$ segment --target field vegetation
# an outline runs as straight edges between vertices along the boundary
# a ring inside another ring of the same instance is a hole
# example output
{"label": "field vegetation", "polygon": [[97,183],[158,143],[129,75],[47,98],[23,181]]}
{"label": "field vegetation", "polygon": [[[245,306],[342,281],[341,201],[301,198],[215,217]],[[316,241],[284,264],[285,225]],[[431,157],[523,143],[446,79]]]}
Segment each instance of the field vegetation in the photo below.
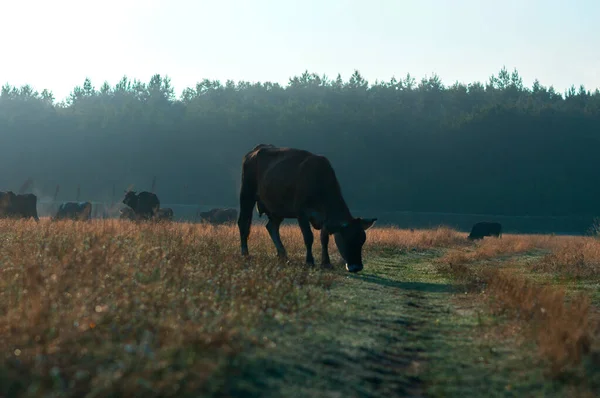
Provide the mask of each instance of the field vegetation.
{"label": "field vegetation", "polygon": [[412,231],[393,228],[369,229],[365,251],[365,270],[356,276],[344,271],[333,241],[330,247],[334,270],[304,266],[304,245],[298,226],[282,226],[282,238],[289,252],[289,262],[279,262],[264,227],[254,226],[249,238],[251,259],[240,257],[237,226],[217,226],[176,223],[154,225],[114,220],[95,220],[87,224],[69,221],[55,222],[42,218],[41,222],[0,220],[0,395],[38,397],[52,393],[70,397],[141,396],[320,396],[392,396],[405,394],[433,396],[501,396],[505,395],[588,396],[600,388],[598,326],[600,267],[600,241],[592,237],[570,237],[539,235],[509,235],[470,243],[464,234],[448,228]]}

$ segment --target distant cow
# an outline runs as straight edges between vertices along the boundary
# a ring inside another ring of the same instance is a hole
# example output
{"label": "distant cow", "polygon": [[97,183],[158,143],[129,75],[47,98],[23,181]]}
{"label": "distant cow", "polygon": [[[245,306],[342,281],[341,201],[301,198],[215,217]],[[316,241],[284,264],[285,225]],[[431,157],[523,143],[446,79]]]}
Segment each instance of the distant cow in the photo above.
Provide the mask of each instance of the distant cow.
{"label": "distant cow", "polygon": [[237,218],[238,214],[237,210],[233,208],[214,208],[206,212],[200,212],[199,215],[201,221],[216,224],[235,223]]}
{"label": "distant cow", "polygon": [[174,213],[172,209],[170,208],[160,208],[156,214],[155,217],[157,221],[172,221]]}
{"label": "distant cow", "polygon": [[32,217],[36,221],[40,221],[37,212],[37,197],[33,194],[15,194],[11,191],[6,192],[0,192],[0,217],[19,218],[28,218]]}
{"label": "distant cow", "polygon": [[89,202],[67,202],[61,204],[58,210],[56,215],[52,220],[60,220],[67,219],[85,221],[91,220],[92,214],[92,204]]}
{"label": "distant cow", "polygon": [[472,240],[483,239],[484,236],[493,236],[500,237],[502,233],[502,228],[500,223],[494,222],[480,222],[473,225],[471,232],[467,238]]}
{"label": "distant cow", "polygon": [[154,193],[143,191],[138,194],[134,191],[127,191],[122,203],[130,207],[134,212],[138,218],[149,220],[154,217],[160,207],[160,202],[158,198]]}
{"label": "distant cow", "polygon": [[[160,208],[156,213],[153,219],[157,221],[167,220],[170,221],[173,219],[173,210],[170,208]],[[140,219],[140,217],[136,215],[132,208],[127,207],[120,209],[120,220],[130,220],[134,221]]]}
{"label": "distant cow", "polygon": [[376,218],[364,219],[352,216],[344,199],[335,173],[332,166],[326,157],[313,154],[307,151],[293,148],[281,148],[268,144],[259,144],[245,155],[242,164],[242,178],[240,196],[240,212],[238,222],[240,234],[242,255],[249,255],[247,241],[250,233],[253,208],[256,203],[259,216],[266,213],[268,220],[266,227],[277,250],[278,257],[285,258],[287,254],[280,238],[279,228],[282,221],[287,218],[297,218],[306,245],[306,264],[314,265],[314,258],[312,253],[313,235],[311,225],[320,232],[322,248],[322,265],[331,266],[328,251],[329,235],[333,233],[336,244],[349,272],[358,272],[363,269],[362,254],[362,247],[366,239],[365,231],[375,223]]}

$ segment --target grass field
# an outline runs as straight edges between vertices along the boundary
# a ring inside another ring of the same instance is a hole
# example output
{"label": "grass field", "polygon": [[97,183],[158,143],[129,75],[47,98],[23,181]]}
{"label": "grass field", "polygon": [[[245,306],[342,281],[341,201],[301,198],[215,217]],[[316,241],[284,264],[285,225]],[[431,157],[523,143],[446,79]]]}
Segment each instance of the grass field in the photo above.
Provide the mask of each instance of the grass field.
{"label": "grass field", "polygon": [[240,257],[238,227],[184,224],[140,225],[128,221],[53,222],[43,218],[41,222],[0,220],[0,396],[134,397],[183,396],[305,397],[476,396],[596,396],[600,389],[599,311],[600,299],[600,240],[590,237],[511,235],[470,243],[465,234],[444,228],[414,232],[388,228],[372,228],[367,234],[364,255],[365,268],[359,275],[345,272],[332,239],[330,247],[333,262],[339,262],[333,270],[305,267],[303,241],[298,226],[282,226],[282,239],[289,253],[290,263],[277,262],[273,245],[263,227],[253,227],[249,241],[251,258],[246,260]]}

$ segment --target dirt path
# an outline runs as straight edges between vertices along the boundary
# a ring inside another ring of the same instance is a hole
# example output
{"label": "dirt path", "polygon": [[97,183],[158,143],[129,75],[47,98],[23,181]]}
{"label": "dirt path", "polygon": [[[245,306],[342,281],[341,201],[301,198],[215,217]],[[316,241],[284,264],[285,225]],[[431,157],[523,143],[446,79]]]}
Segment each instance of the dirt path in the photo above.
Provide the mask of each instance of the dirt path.
{"label": "dirt path", "polygon": [[[336,285],[330,292],[328,311],[315,322],[307,323],[302,330],[273,330],[272,338],[278,347],[268,352],[257,352],[245,359],[247,363],[235,363],[227,370],[233,372],[219,390],[229,396],[358,397],[424,396],[422,374],[424,367],[423,355],[431,347],[437,319],[448,309],[442,303],[447,301],[452,288],[449,284],[428,282],[415,276],[407,279],[408,269],[398,268],[397,259],[378,259],[372,269],[376,272],[367,272],[357,276],[345,274],[343,282]],[[411,267],[410,273],[420,274],[417,268]],[[413,258],[413,266],[419,259]],[[395,276],[389,275],[388,268]],[[401,272],[405,278],[398,277]],[[235,381],[231,379],[237,373]]]}

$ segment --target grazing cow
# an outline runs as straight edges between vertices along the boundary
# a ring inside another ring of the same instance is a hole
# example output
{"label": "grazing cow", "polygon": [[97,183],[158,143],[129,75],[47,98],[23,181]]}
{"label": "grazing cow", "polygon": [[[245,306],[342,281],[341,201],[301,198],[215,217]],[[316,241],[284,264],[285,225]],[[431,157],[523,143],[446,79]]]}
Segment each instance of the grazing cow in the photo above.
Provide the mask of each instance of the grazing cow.
{"label": "grazing cow", "polygon": [[91,220],[92,214],[92,204],[89,202],[67,202],[61,204],[58,210],[56,215],[52,220],[58,220],[67,219],[85,221]]}
{"label": "grazing cow", "polygon": [[120,210],[120,217],[118,217],[122,220],[126,219],[129,220],[136,220],[137,218],[135,212],[130,207],[126,207],[121,209]]}
{"label": "grazing cow", "polygon": [[6,192],[0,192],[0,217],[19,218],[34,218],[36,222],[40,220],[37,213],[37,196],[33,194],[15,194],[11,191]]}
{"label": "grazing cow", "polygon": [[149,220],[154,217],[160,208],[160,202],[157,196],[153,193],[143,191],[138,194],[134,191],[127,191],[122,203],[130,207],[134,212],[138,218]]}
{"label": "grazing cow", "polygon": [[205,212],[200,212],[199,214],[201,222],[206,222],[216,224],[235,223],[238,215],[237,210],[232,208],[215,208]]}
{"label": "grazing cow", "polygon": [[493,236],[500,237],[502,233],[502,228],[500,223],[494,222],[480,222],[473,225],[470,235],[469,234],[468,239],[472,240],[483,239],[484,236]]}
{"label": "grazing cow", "polygon": [[344,199],[334,169],[326,157],[313,154],[307,151],[293,148],[281,148],[268,144],[260,144],[245,155],[242,165],[242,178],[240,196],[240,212],[238,221],[241,243],[241,253],[245,256],[249,255],[247,242],[251,227],[253,206],[256,204],[259,215],[266,214],[268,218],[266,227],[277,250],[278,257],[286,258],[287,254],[280,238],[279,228],[282,221],[287,218],[297,218],[306,248],[306,263],[314,266],[314,258],[312,252],[313,236],[311,225],[320,232],[322,248],[322,266],[331,266],[328,251],[329,235],[333,233],[336,244],[349,272],[358,272],[363,269],[362,254],[362,247],[366,239],[365,231],[374,224],[377,218],[363,219],[352,216]]}
{"label": "grazing cow", "polygon": [[174,213],[172,209],[170,208],[160,208],[156,214],[155,216],[157,221],[172,221]]}

